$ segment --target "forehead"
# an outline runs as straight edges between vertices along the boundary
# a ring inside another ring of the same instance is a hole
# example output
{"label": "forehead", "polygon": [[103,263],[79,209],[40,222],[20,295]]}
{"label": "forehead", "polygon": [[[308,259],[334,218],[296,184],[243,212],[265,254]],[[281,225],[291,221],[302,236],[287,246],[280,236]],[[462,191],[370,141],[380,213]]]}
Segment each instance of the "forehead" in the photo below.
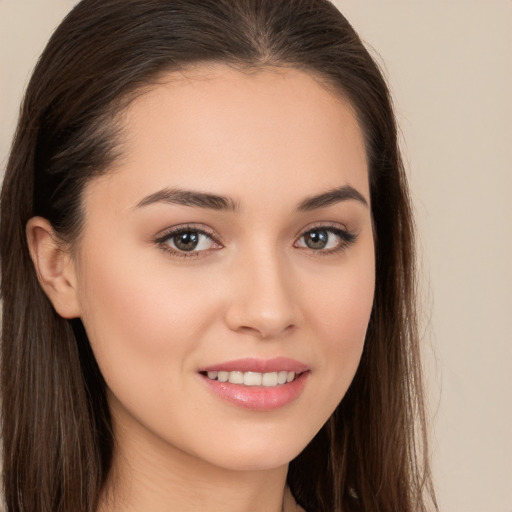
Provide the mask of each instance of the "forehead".
{"label": "forehead", "polygon": [[347,184],[357,187],[367,196],[367,168],[363,137],[353,109],[346,99],[330,90],[311,74],[291,68],[269,68],[242,70],[222,65],[205,65],[162,76],[158,83],[133,101],[122,117],[121,137],[123,153],[118,170],[111,175],[136,205],[141,196],[169,186],[198,189],[237,197],[252,191],[265,192],[268,199],[286,191],[291,196],[311,195],[316,191]]}

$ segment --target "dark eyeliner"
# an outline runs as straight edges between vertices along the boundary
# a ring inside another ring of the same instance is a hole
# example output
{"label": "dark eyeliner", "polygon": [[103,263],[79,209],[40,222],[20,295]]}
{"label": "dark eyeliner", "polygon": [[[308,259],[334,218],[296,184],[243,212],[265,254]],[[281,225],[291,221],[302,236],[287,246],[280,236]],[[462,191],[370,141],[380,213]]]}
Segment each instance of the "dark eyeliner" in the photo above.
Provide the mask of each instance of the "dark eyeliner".
{"label": "dark eyeliner", "polygon": [[173,257],[182,258],[195,258],[204,256],[208,250],[196,251],[183,251],[170,247],[166,242],[170,239],[185,233],[191,232],[206,236],[215,244],[221,247],[221,245],[215,238],[213,232],[208,231],[203,228],[199,228],[193,225],[182,225],[177,227],[169,228],[155,238],[154,243],[162,250]]}
{"label": "dark eyeliner", "polygon": [[329,232],[340,238],[340,244],[336,247],[328,249],[314,249],[306,247],[299,247],[300,249],[304,249],[316,256],[328,256],[342,251],[346,249],[356,241],[358,236],[357,233],[348,230],[348,229],[340,227],[340,225],[327,223],[328,224],[320,224],[309,227],[298,237],[298,241],[309,233],[316,231],[324,231]]}

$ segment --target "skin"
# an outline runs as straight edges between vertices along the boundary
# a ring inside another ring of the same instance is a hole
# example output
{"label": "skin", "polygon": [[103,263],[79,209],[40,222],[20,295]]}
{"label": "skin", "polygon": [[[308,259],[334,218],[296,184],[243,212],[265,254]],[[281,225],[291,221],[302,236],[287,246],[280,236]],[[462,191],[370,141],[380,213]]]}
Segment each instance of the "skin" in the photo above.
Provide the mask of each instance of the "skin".
{"label": "skin", "polygon": [[[374,249],[367,166],[362,133],[350,105],[310,75],[297,70],[267,68],[249,72],[218,65],[202,66],[169,77],[133,102],[122,118],[123,155],[113,171],[87,184],[84,194],[84,230],[72,251],[62,250],[46,220],[34,217],[27,226],[28,243],[44,289],[62,317],[81,317],[108,388],[116,441],[113,476],[101,505],[101,511],[281,511],[288,463],[306,446],[341,401],[356,371],[362,351],[374,294]],[[290,357],[308,365],[309,371],[303,392],[290,403],[273,411],[255,411],[235,405],[213,394],[197,371],[203,367],[241,358],[267,359],[278,356]],[[140,206],[141,201],[160,190],[176,188],[226,196],[237,209],[213,209],[158,201]],[[208,232],[197,251],[181,258],[170,239],[161,241],[168,229],[183,225]],[[297,207],[308,198],[349,184],[366,200],[346,199],[304,212]],[[303,233],[325,225],[350,231],[357,238],[346,244],[333,232],[327,232],[330,249],[309,249]]]}

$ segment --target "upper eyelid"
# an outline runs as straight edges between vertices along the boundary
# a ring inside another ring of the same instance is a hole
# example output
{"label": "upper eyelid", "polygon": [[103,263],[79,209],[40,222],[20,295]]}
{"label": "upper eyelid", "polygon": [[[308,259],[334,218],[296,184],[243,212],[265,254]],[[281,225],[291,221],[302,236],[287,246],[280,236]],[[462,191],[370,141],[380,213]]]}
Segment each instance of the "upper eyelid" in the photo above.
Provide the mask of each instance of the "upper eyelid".
{"label": "upper eyelid", "polygon": [[348,228],[345,224],[339,223],[320,222],[319,224],[313,225],[302,231],[300,235],[295,238],[294,246],[309,232],[317,230],[321,231],[322,230],[328,231],[332,233],[336,236],[341,239],[339,248],[331,249],[323,249],[311,250],[318,255],[323,254],[325,255],[334,253],[344,247],[346,248],[356,242],[359,236],[359,232]]}
{"label": "upper eyelid", "polygon": [[183,251],[166,243],[170,239],[184,232],[197,232],[209,238],[213,244],[220,246],[214,249],[222,248],[223,244],[218,241],[209,231],[203,228],[199,228],[189,224],[186,225],[181,225],[170,228],[164,231],[154,239],[154,243],[162,250],[175,258],[190,259],[198,258],[206,255],[206,254],[211,248],[202,250]]}
{"label": "upper eyelid", "polygon": [[[167,237],[172,234],[190,231],[196,231],[212,237],[219,237],[215,230],[205,226],[193,223],[186,223],[166,228],[158,233],[155,238],[160,238]],[[294,236],[297,238],[314,229],[329,229],[347,231],[351,231],[342,223],[325,221],[321,221],[306,226],[300,229]]]}
{"label": "upper eyelid", "polygon": [[317,227],[309,228],[296,238],[296,243],[300,240],[307,234],[312,231],[325,231],[330,232],[339,237],[342,238],[345,243],[350,243],[356,240],[359,234],[344,228],[332,226],[319,226]]}
{"label": "upper eyelid", "polygon": [[[163,243],[169,238],[178,234],[189,231],[192,231],[200,233],[208,237],[213,241],[221,246],[224,245],[220,236],[216,231],[203,225],[200,225],[192,223],[187,223],[168,228],[160,232],[155,238],[155,243]],[[344,224],[336,222],[323,221],[319,221],[303,228],[295,234],[293,244],[294,244],[310,231],[317,229],[323,229],[328,231],[337,232],[342,231],[357,238],[357,234],[351,230]]]}
{"label": "upper eyelid", "polygon": [[218,238],[216,234],[213,230],[192,224],[185,224],[168,228],[164,230],[157,234],[155,238],[157,242],[162,242],[174,235],[189,231],[196,232],[200,233],[209,237],[218,243],[221,243]]}
{"label": "upper eyelid", "polygon": [[295,239],[299,239],[302,235],[303,236],[310,231],[317,229],[322,229],[334,231],[341,231],[351,233],[351,231],[345,224],[337,222],[321,221],[308,225],[307,227],[303,228],[296,233]]}

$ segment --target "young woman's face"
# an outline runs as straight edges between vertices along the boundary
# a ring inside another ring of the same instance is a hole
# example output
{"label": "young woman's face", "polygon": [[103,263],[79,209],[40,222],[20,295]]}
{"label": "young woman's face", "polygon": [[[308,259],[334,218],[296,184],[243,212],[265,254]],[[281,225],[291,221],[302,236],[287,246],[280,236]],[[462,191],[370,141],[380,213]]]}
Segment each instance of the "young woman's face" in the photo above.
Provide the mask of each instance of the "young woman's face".
{"label": "young woman's face", "polygon": [[362,134],[350,105],[327,90],[306,73],[289,69],[242,72],[221,65],[168,76],[169,80],[136,99],[123,118],[122,156],[112,172],[89,183],[84,192],[84,228],[75,255],[76,288],[81,317],[108,389],[116,435],[145,453],[179,457],[230,469],[261,469],[284,466],[304,448],[342,400],[360,361],[374,294],[374,254],[367,165]]}

